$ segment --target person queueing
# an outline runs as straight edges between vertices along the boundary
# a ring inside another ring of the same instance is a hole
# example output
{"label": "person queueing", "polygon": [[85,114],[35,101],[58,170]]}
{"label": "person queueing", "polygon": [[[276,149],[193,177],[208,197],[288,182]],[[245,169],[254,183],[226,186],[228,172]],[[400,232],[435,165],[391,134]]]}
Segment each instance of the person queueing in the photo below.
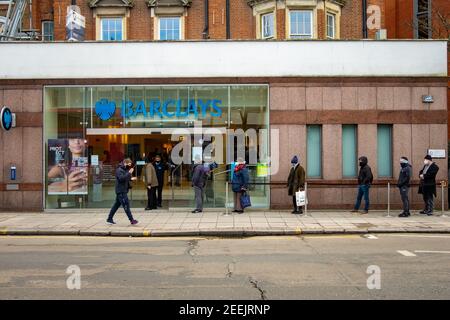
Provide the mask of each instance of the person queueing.
{"label": "person queueing", "polygon": [[116,224],[113,219],[115,214],[121,205],[122,206],[131,224],[134,225],[138,224],[138,221],[134,219],[131,212],[130,207],[128,196],[128,192],[131,187],[131,181],[137,179],[131,175],[134,171],[133,164],[130,158],[124,159],[116,170],[115,175],[115,187],[116,199],[114,204],[110,211],[109,215],[107,219],[107,224],[113,225]]}
{"label": "person queueing", "polygon": [[158,185],[156,189],[157,193],[157,207],[162,207],[162,194],[164,183],[164,175],[167,168],[167,165],[163,162],[161,156],[156,154],[155,159],[153,165],[155,169],[158,182]]}
{"label": "person queueing", "polygon": [[436,195],[436,176],[440,168],[433,161],[431,156],[427,155],[424,159],[424,165],[423,169],[419,172],[420,181],[419,190],[419,194],[422,194],[425,206],[424,210],[420,211],[420,214],[425,214],[429,216],[433,216],[434,204],[434,198]]}
{"label": "person queueing", "polygon": [[288,187],[288,196],[292,196],[293,202],[293,209],[292,214],[302,214],[303,212],[302,207],[297,206],[296,196],[296,192],[304,189],[305,181],[305,172],[304,168],[300,165],[298,157],[294,156],[291,161],[292,166],[289,173],[287,185]]}
{"label": "person queueing", "polygon": [[358,178],[358,192],[356,202],[354,208],[351,212],[359,212],[360,205],[363,197],[365,201],[365,206],[363,214],[367,214],[369,211],[370,202],[369,193],[370,188],[373,181],[373,175],[370,167],[368,164],[368,158],[362,155],[359,159],[359,164],[360,168]]}
{"label": "person queueing", "polygon": [[242,215],[244,211],[241,204],[241,197],[242,193],[247,191],[248,187],[249,179],[249,174],[247,166],[246,168],[246,163],[244,159],[238,158],[233,172],[232,179],[232,189],[234,196],[234,210],[232,211]]}
{"label": "person queueing", "polygon": [[401,169],[399,175],[397,186],[399,189],[401,198],[403,205],[403,212],[398,217],[410,217],[409,195],[410,181],[412,174],[412,168],[409,162],[407,157],[401,157],[400,161]]}
{"label": "person queueing", "polygon": [[156,171],[154,165],[150,162],[145,165],[144,178],[145,185],[146,185],[148,201],[145,210],[152,210],[157,209],[157,206],[156,191],[159,186],[159,184]]}
{"label": "person queueing", "polygon": [[208,173],[204,166],[200,157],[196,156],[194,161],[194,165],[192,171],[192,186],[194,190],[196,208],[191,213],[201,213],[203,210],[203,200],[204,188],[206,184],[207,175]]}

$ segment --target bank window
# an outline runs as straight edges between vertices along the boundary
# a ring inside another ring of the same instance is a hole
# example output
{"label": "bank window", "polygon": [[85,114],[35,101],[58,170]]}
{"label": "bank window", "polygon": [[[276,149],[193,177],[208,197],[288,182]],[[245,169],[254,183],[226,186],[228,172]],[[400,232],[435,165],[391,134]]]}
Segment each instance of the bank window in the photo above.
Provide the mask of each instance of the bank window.
{"label": "bank window", "polygon": [[54,25],[53,21],[43,21],[42,24],[42,40],[45,41],[53,41],[54,39]]}
{"label": "bank window", "polygon": [[431,13],[431,0],[415,0],[416,12],[416,37],[419,39],[432,39]]}
{"label": "bank window", "polygon": [[392,177],[392,125],[378,125],[377,132],[377,155],[378,177]]}
{"label": "bank window", "polygon": [[311,178],[320,178],[322,174],[322,127],[319,125],[311,125],[307,127],[307,176]]}
{"label": "bank window", "polygon": [[181,18],[179,17],[163,17],[159,19],[159,30],[160,40],[180,40],[181,36],[180,37],[181,33],[180,22]]}
{"label": "bank window", "polygon": [[330,39],[335,39],[335,32],[336,26],[335,21],[336,19],[334,14],[327,13],[327,38]]}
{"label": "bank window", "polygon": [[119,41],[123,40],[123,19],[121,18],[102,18],[101,21],[101,33],[102,37],[101,39],[105,41]]}
{"label": "bank window", "polygon": [[274,36],[274,15],[273,13],[269,13],[261,16],[262,36],[263,39],[267,39],[275,37]]}
{"label": "bank window", "polygon": [[313,22],[313,18],[312,11],[308,10],[296,10],[294,11],[290,11],[290,38],[297,39],[312,39]]}
{"label": "bank window", "polygon": [[343,178],[353,178],[357,176],[357,125],[342,125],[342,162]]}

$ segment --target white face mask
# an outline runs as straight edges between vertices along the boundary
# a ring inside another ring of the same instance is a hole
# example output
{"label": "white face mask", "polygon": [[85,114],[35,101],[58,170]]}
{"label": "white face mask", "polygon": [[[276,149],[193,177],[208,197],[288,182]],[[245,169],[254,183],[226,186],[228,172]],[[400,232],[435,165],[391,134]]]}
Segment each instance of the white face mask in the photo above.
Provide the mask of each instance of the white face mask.
{"label": "white face mask", "polygon": [[429,165],[429,160],[424,160],[424,165]]}

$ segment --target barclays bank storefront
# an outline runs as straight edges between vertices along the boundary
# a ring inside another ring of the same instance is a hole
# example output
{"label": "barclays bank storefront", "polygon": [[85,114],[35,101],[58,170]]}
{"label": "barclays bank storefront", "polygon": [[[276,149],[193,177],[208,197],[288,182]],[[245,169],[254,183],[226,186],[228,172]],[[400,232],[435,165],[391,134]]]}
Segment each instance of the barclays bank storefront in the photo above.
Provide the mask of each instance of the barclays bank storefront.
{"label": "barclays bank storefront", "polygon": [[[227,159],[231,152],[239,153],[233,143],[230,132],[240,129],[247,133],[247,143],[243,151],[248,163],[250,151],[256,151],[256,160],[248,164],[252,182],[253,207],[268,208],[270,204],[267,167],[268,133],[269,126],[268,107],[268,85],[205,85],[171,85],[55,86],[45,86],[44,91],[44,136],[45,208],[108,208],[114,198],[114,170],[124,157],[130,157],[137,166],[134,174],[137,178],[130,195],[133,207],[144,208],[148,199],[143,181],[143,167],[158,154],[167,165],[164,179],[163,198],[163,207],[170,208],[189,207],[193,205],[193,191],[191,187],[191,159],[199,153],[205,162],[215,161],[220,166],[210,175],[205,190],[205,207],[224,207],[226,199],[225,183],[229,175],[230,163]],[[189,142],[184,150],[176,154],[192,153],[183,163],[172,158],[172,149],[182,142]],[[254,141],[249,131],[256,133]]]}
{"label": "barclays bank storefront", "polygon": [[[208,180],[205,190],[205,209],[225,208],[228,190],[228,207],[233,204],[231,189],[227,184],[234,162],[240,154],[247,161],[250,172],[252,209],[289,209],[293,204],[286,187],[292,156],[297,155],[306,172],[309,209],[351,209],[356,195],[359,155],[367,156],[374,176],[371,192],[371,209],[386,209],[388,198],[392,208],[399,208],[401,203],[397,189],[387,187],[395,185],[399,172],[398,159],[403,156],[410,158],[414,171],[410,198],[412,208],[420,208],[424,202],[418,192],[418,171],[427,152],[436,151],[436,162],[440,168],[437,181],[447,181],[447,126],[448,112],[447,41],[274,41],[269,41],[83,42],[0,42],[0,53],[9,59],[0,60],[0,106],[12,125],[9,130],[0,129],[0,211],[88,211],[108,211],[114,198],[114,170],[123,158],[131,157],[136,166],[133,187],[129,196],[134,210],[145,209],[147,195],[142,177],[144,166],[158,154],[168,166],[164,177],[163,210],[192,208],[194,195],[191,186],[192,161],[198,156],[206,163],[217,162],[218,166]],[[436,203],[440,203],[442,194],[438,192]],[[25,68],[22,61],[30,61]]]}

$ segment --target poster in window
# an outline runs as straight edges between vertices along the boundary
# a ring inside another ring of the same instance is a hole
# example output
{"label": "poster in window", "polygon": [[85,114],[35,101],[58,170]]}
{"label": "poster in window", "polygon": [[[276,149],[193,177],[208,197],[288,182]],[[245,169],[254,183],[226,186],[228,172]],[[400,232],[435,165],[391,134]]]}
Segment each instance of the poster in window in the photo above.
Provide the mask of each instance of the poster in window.
{"label": "poster in window", "polygon": [[48,195],[84,195],[88,193],[88,157],[86,156],[85,139],[48,139],[48,169],[47,173],[48,181]]}

